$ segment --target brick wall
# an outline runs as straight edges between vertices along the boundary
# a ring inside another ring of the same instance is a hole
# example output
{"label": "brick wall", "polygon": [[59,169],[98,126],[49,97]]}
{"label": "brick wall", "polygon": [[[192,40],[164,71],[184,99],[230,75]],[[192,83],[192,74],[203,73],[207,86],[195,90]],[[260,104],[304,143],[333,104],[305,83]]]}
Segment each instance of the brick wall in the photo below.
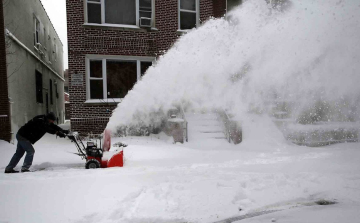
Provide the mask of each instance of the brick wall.
{"label": "brick wall", "polygon": [[[135,30],[109,27],[84,26],[84,0],[66,0],[67,10],[68,42],[69,53],[68,57],[69,63],[69,83],[70,105],[71,126],[73,130],[85,133],[88,132],[98,133],[102,132],[106,125],[111,114],[111,111],[117,107],[115,103],[84,104],[86,97],[85,57],[88,54],[135,56],[146,56],[157,57],[170,48],[180,35],[177,31],[178,29],[178,0],[155,0],[155,21],[157,30],[151,30],[139,29]],[[214,16],[213,0],[200,0],[200,21],[206,21],[209,17]],[[71,75],[75,73],[83,75],[83,81],[82,86],[72,86]]]}
{"label": "brick wall", "polygon": [[223,17],[225,15],[226,11],[226,0],[213,0],[213,11],[214,17],[218,17],[216,18]]}
{"label": "brick wall", "polygon": [[3,5],[3,1],[0,1],[0,140],[4,140],[10,142],[11,136],[10,131],[11,133],[11,129],[9,115],[10,117],[9,110],[8,87],[7,80],[6,57],[5,35],[4,32],[4,22]]}

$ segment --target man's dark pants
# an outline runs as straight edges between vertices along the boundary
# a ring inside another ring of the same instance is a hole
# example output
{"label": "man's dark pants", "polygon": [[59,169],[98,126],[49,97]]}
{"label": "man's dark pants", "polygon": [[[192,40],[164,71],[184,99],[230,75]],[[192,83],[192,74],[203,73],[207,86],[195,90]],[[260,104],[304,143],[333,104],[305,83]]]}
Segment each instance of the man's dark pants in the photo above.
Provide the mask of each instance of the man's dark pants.
{"label": "man's dark pants", "polygon": [[21,136],[22,135],[17,134],[16,137],[18,141],[17,145],[17,149],[15,153],[10,161],[9,165],[6,168],[6,170],[12,170],[17,165],[24,154],[26,151],[26,154],[23,165],[21,169],[24,170],[25,170],[29,169],[32,164],[35,151],[31,143],[26,139]]}

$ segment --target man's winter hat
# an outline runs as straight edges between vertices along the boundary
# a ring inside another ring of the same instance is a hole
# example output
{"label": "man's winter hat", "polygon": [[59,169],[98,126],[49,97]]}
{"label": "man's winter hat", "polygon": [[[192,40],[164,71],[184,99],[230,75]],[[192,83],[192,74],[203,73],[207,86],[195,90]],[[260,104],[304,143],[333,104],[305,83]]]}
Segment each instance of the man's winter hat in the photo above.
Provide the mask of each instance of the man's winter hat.
{"label": "man's winter hat", "polygon": [[52,112],[51,112],[47,114],[46,117],[47,119],[55,121],[56,119],[56,117],[54,113]]}

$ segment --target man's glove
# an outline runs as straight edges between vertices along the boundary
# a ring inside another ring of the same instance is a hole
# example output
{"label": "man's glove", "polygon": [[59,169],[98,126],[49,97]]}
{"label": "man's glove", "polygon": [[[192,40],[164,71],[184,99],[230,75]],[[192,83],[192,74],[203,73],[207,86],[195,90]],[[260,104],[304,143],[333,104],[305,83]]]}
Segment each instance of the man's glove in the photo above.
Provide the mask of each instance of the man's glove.
{"label": "man's glove", "polygon": [[70,131],[68,130],[62,130],[63,133],[67,135],[67,133],[68,135]]}
{"label": "man's glove", "polygon": [[57,134],[60,138],[65,138],[66,135],[62,132],[59,131]]}

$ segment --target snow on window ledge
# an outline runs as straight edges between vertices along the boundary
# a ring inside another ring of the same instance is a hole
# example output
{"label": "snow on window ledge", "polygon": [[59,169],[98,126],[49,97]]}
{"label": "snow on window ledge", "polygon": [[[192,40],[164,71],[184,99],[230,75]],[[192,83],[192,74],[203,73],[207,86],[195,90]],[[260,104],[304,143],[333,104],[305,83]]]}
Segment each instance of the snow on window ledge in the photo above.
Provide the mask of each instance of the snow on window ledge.
{"label": "snow on window ledge", "polygon": [[[148,30],[147,29],[139,27],[140,26],[133,25],[129,25],[111,24],[107,24],[89,23],[84,23],[83,26],[88,27],[94,27],[107,28],[124,29],[124,30],[128,29],[142,31]],[[154,27],[151,27],[150,31],[158,31],[158,29]]]}
{"label": "snow on window ledge", "polygon": [[182,35],[186,34],[191,31],[193,30],[191,29],[183,30],[179,29],[176,31],[178,35]]}
{"label": "snow on window ledge", "polygon": [[115,104],[119,103],[124,99],[118,98],[111,98],[107,99],[89,99],[84,102],[84,104]]}

